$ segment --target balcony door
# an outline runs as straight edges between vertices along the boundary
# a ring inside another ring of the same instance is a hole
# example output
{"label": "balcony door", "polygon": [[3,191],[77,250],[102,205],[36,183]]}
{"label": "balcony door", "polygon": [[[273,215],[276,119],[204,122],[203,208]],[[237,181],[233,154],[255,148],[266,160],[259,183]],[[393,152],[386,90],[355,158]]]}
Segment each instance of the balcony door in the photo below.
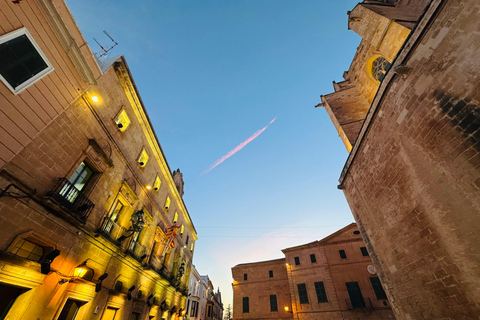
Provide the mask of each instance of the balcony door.
{"label": "balcony door", "polygon": [[351,302],[354,309],[357,308],[364,308],[366,307],[358,282],[347,282],[346,285]]}
{"label": "balcony door", "polygon": [[69,181],[78,191],[82,191],[82,190],[92,177],[94,172],[93,171],[85,162],[82,162],[70,178]]}
{"label": "balcony door", "polygon": [[91,179],[93,177],[94,171],[83,161],[77,168],[68,181],[69,182],[64,185],[62,189],[59,193],[67,200],[72,203],[77,199],[78,195]]}

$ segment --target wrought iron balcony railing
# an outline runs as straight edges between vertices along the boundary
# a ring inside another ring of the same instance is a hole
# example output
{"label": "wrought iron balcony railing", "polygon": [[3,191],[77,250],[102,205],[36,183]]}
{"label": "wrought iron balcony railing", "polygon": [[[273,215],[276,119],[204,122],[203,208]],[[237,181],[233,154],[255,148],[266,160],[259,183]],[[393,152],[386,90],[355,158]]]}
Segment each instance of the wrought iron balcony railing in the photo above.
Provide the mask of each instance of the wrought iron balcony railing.
{"label": "wrought iron balcony railing", "polygon": [[61,205],[73,216],[82,222],[86,222],[89,215],[94,206],[94,205],[87,197],[65,178],[59,178],[57,182],[51,191],[47,195],[54,199]]}
{"label": "wrought iron balcony railing", "polygon": [[146,256],[145,254],[146,250],[145,246],[144,246],[133,240],[129,243],[128,251],[134,258],[140,262],[143,262],[140,260],[143,260]]}
{"label": "wrought iron balcony railing", "polygon": [[118,238],[125,234],[125,228],[121,226],[109,218],[107,218],[101,230],[101,233],[108,237],[108,238],[116,243]]}

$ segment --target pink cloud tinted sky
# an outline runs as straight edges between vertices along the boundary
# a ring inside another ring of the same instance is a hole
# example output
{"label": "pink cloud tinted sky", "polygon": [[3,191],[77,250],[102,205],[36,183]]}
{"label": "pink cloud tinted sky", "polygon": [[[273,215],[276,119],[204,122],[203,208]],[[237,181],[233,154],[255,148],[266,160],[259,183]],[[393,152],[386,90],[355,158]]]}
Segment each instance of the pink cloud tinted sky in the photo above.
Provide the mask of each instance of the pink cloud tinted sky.
{"label": "pink cloud tinted sky", "polygon": [[261,129],[257,131],[251,136],[248,139],[241,143],[218,160],[211,166],[206,170],[201,173],[201,175],[203,175],[209,172],[234,154],[239,151],[249,143],[255,139],[256,138],[270,126],[276,119],[276,117],[270,121],[268,125]]}

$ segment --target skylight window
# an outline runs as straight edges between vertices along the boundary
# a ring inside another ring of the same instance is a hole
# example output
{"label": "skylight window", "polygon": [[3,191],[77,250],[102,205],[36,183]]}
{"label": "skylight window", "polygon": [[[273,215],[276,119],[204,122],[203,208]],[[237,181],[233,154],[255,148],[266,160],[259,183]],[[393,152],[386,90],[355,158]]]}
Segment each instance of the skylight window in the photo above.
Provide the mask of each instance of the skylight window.
{"label": "skylight window", "polygon": [[16,95],[46,75],[54,70],[53,66],[49,62],[26,28],[21,28],[0,37],[0,80]]}

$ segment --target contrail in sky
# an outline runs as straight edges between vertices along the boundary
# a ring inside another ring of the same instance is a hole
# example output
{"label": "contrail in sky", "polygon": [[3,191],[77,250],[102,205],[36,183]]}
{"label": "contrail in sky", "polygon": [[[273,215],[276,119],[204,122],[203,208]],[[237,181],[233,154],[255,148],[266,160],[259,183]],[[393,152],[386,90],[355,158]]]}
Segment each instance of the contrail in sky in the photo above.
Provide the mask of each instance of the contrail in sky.
{"label": "contrail in sky", "polygon": [[264,131],[275,121],[277,117],[274,118],[274,119],[270,121],[268,125],[261,129],[256,132],[246,140],[245,141],[241,143],[218,160],[209,168],[199,175],[203,175],[209,172],[234,154],[239,151],[249,143],[256,138]]}

